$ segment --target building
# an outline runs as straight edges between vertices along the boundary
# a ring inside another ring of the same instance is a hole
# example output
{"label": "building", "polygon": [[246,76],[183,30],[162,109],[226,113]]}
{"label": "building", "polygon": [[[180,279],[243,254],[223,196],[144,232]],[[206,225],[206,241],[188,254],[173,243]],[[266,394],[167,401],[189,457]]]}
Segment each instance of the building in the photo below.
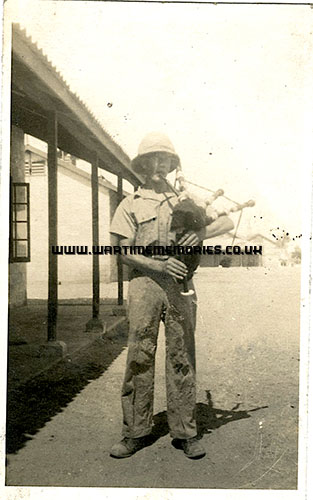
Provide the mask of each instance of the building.
{"label": "building", "polygon": [[[42,216],[46,226],[46,242],[40,244],[45,245],[48,253],[45,266],[48,288],[47,339],[52,343],[57,337],[58,295],[59,271],[66,277],[66,263],[63,268],[60,259],[51,249],[60,244],[60,237],[65,238],[59,221],[67,217],[68,204],[59,201],[64,197],[69,199],[72,206],[72,212],[81,213],[81,207],[90,214],[89,239],[95,247],[99,244],[100,231],[99,216],[99,171],[103,170],[115,175],[117,179],[116,202],[122,201],[124,178],[136,188],[141,181],[140,177],[131,170],[129,158],[122,149],[109,135],[77,95],[72,92],[61,75],[37,46],[18,25],[13,24],[12,31],[11,123],[10,194],[10,274],[9,297],[11,307],[25,304],[27,300],[27,267],[31,261],[31,218],[34,214],[30,206],[30,182],[26,182],[24,137],[26,133],[47,144],[47,192],[37,194],[47,199],[47,213],[35,214],[38,218]],[[79,199],[75,193],[77,181],[73,171],[69,169],[63,169],[63,174],[68,177],[63,189],[59,182],[59,149],[68,155],[83,160],[91,165],[91,176],[81,182],[89,192],[89,201]],[[93,301],[89,329],[101,327],[99,323],[99,299],[100,265],[99,255],[92,255],[92,273],[90,277]],[[118,303],[123,302],[123,267],[119,258],[117,263],[118,285]],[[114,209],[114,201],[110,207],[106,205],[108,210]],[[33,168],[29,161],[29,169]]]}
{"label": "building", "polygon": [[[47,298],[48,268],[48,186],[47,153],[33,145],[32,137],[25,135],[25,181],[29,184],[30,200],[30,250],[31,258],[27,266],[27,297],[36,297]],[[88,252],[92,247],[92,216],[90,208],[91,204],[91,177],[90,170],[84,164],[80,167],[81,160],[66,154],[62,151],[58,151],[58,219],[59,223],[58,240],[60,246],[88,247]],[[63,254],[58,257],[58,279],[59,289],[68,285],[90,283],[92,274],[92,255],[67,255]],[[109,233],[110,221],[118,203],[116,187],[99,173],[98,183],[99,189],[99,239],[100,245],[116,245],[116,238]],[[108,254],[100,257],[100,283],[107,283],[117,280],[117,272],[116,257]]]}
{"label": "building", "polygon": [[[223,254],[215,255],[203,255],[201,258],[200,266],[205,267],[213,267],[221,265],[227,267],[241,266],[246,267],[264,266],[265,267],[277,267],[281,265],[284,256],[286,252],[286,248],[281,246],[280,242],[273,240],[262,234],[258,233],[251,235],[245,235],[238,233],[233,243],[233,233],[229,232],[216,238],[204,242],[205,246],[210,246],[221,245]],[[244,253],[247,246],[248,254],[240,254],[226,255],[226,246],[238,246]],[[257,251],[262,247],[262,255]],[[256,253],[252,250],[256,248]]]}

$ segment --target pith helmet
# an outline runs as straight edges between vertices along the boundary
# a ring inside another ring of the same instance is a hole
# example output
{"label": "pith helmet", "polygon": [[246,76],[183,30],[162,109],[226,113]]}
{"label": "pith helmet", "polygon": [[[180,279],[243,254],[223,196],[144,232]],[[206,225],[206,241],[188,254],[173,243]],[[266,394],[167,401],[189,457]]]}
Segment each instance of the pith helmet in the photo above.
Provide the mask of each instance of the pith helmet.
{"label": "pith helmet", "polygon": [[152,153],[159,152],[164,152],[168,153],[171,157],[171,166],[170,171],[174,170],[179,165],[180,161],[178,156],[176,153],[173,145],[169,139],[165,134],[157,132],[151,132],[143,138],[139,146],[138,150],[138,154],[132,161],[132,166],[133,170],[139,173],[142,173],[142,169],[141,164],[143,157]]}

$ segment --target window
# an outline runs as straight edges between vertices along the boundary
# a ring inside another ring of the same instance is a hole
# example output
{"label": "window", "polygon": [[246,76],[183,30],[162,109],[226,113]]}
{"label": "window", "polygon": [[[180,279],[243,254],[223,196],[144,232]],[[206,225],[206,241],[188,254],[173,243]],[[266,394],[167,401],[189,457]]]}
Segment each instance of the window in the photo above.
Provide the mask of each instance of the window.
{"label": "window", "polygon": [[30,216],[29,193],[29,183],[11,182],[10,217],[10,262],[30,262]]}
{"label": "window", "polygon": [[35,153],[26,147],[25,152],[25,176],[46,176],[47,170],[46,166],[47,160],[43,157],[47,154],[43,152],[41,157],[40,153]]}
{"label": "window", "polygon": [[28,176],[45,176],[46,174],[46,163],[43,159],[42,161],[38,161],[34,162],[33,161],[31,165],[28,164],[30,163],[26,161],[25,166],[25,175]]}

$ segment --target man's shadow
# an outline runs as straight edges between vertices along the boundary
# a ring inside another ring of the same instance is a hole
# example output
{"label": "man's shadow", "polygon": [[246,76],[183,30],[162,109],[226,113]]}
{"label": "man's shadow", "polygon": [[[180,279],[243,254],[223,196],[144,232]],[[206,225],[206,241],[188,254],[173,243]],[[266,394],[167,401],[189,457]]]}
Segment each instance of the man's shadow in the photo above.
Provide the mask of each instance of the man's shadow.
{"label": "man's shadow", "polygon": [[[214,430],[230,422],[251,417],[250,413],[263,409],[268,408],[268,406],[257,407],[249,410],[238,410],[241,403],[237,403],[234,407],[229,410],[219,409],[214,407],[210,391],[206,390],[207,403],[197,403],[196,408],[197,436],[200,440],[204,434],[209,434]],[[154,416],[154,424],[151,435],[149,437],[146,445],[149,446],[156,442],[159,439],[169,433],[169,428],[167,420],[167,411],[162,411]]]}

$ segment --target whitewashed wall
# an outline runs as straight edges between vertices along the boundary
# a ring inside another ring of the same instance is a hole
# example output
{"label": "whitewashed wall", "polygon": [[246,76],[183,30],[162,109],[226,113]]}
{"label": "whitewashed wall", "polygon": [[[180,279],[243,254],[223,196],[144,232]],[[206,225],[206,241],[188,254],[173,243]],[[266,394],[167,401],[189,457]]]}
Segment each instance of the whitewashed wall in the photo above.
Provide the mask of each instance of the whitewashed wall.
{"label": "whitewashed wall", "polygon": [[[83,246],[88,245],[91,251],[92,245],[92,220],[91,197],[91,184],[89,175],[75,167],[70,169],[59,165],[58,176],[58,245],[73,245]],[[48,275],[48,176],[27,176],[26,181],[30,183],[31,235],[31,262],[27,264],[27,274],[28,290],[33,289],[37,286],[42,290],[41,295],[43,299],[47,295]],[[59,255],[58,260],[58,281],[62,287],[68,284],[92,284],[92,255]],[[107,187],[99,185],[99,245],[110,245],[111,241],[109,232],[110,216],[110,191]],[[102,283],[110,281],[111,267],[111,257],[104,255],[100,257],[100,275]],[[116,197],[116,193],[112,190],[111,199]]]}

